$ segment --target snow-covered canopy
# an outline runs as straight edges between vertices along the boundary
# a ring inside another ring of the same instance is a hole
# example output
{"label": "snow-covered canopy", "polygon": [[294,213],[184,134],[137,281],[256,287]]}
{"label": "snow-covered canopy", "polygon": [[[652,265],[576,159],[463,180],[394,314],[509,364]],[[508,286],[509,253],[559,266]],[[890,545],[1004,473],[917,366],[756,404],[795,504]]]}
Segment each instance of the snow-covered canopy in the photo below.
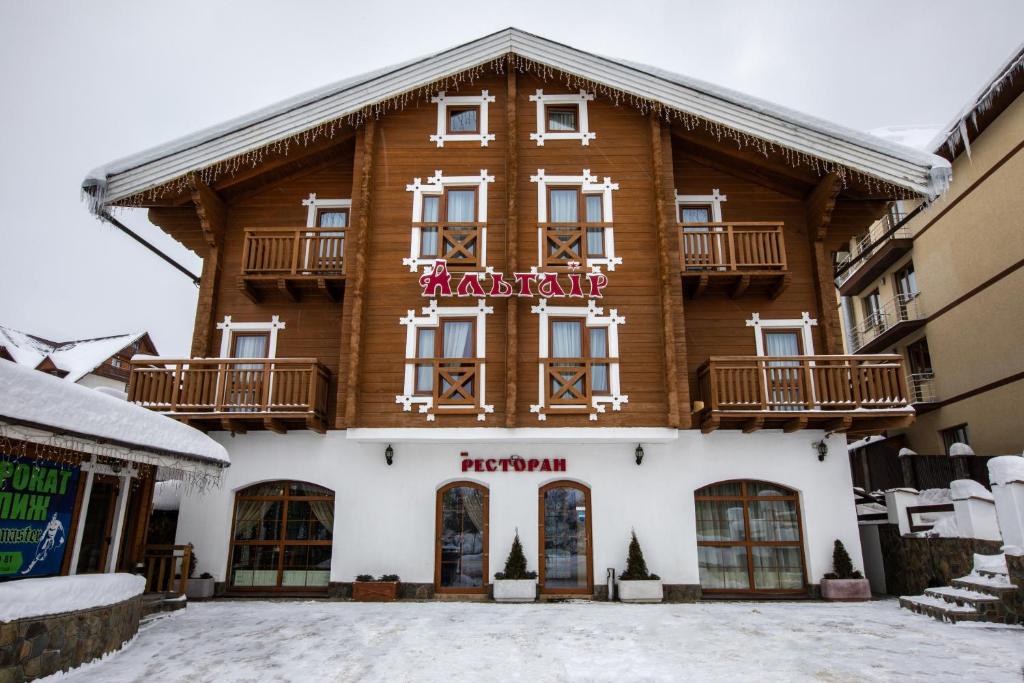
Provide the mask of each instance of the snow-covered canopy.
{"label": "snow-covered canopy", "polygon": [[[224,447],[202,432],[169,418],[116,398],[4,360],[0,360],[0,430],[5,429],[5,425],[16,425],[97,444],[124,449],[124,459],[171,465],[166,463],[133,456],[165,456],[175,459],[182,459],[219,469],[229,465],[229,457]],[[105,453],[117,458],[117,452]]]}
{"label": "snow-covered canopy", "polygon": [[146,579],[141,576],[123,573],[114,573],[22,579],[0,583],[0,623],[52,614],[82,610],[111,605],[127,600],[143,593],[146,585]]}
{"label": "snow-covered canopy", "polygon": [[921,196],[936,196],[947,188],[950,172],[949,163],[940,157],[841,126],[742,93],[653,67],[595,55],[512,27],[447,50],[335,83],[140,153],[110,163],[89,172],[82,186],[93,212],[101,213],[110,205],[176,181],[192,173],[204,173],[223,164],[235,168],[235,161],[257,162],[263,151],[285,143],[299,144],[319,135],[333,135],[336,125],[355,123],[406,104],[409,94],[442,89],[446,80],[492,64],[502,64],[510,54],[521,63],[534,64],[592,85],[618,99],[643,103],[641,108],[660,107],[705,123],[740,143],[753,140],[842,169],[848,169]]}
{"label": "snow-covered canopy", "polygon": [[102,364],[108,359],[146,335],[145,331],[99,338],[55,342],[0,325],[0,346],[20,365],[36,369],[44,360],[49,359],[57,369],[66,373],[64,379],[70,382],[76,382]]}

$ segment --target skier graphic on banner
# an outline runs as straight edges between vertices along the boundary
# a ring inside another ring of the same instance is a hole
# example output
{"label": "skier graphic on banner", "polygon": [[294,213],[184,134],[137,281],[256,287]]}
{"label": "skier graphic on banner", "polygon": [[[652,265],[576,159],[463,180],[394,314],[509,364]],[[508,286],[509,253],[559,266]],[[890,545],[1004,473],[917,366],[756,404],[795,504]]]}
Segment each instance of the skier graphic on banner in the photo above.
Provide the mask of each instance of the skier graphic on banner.
{"label": "skier graphic on banner", "polygon": [[[58,514],[54,513],[52,518],[43,532],[38,543],[34,559],[20,574],[28,574],[35,567],[37,563],[45,561],[50,551],[55,547],[64,544],[66,539],[66,535],[63,524],[58,518]],[[57,540],[58,533],[60,537],[58,542]]]}

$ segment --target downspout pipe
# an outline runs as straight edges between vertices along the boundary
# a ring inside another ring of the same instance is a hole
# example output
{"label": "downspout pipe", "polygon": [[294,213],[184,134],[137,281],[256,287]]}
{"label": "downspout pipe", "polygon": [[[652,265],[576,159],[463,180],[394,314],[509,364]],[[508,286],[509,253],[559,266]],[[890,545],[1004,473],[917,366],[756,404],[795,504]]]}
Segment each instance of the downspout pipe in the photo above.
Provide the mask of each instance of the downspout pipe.
{"label": "downspout pipe", "polygon": [[97,212],[97,216],[121,231],[139,243],[186,276],[198,287],[200,283],[200,278],[149,242],[134,231],[115,218],[108,211],[102,210]]}

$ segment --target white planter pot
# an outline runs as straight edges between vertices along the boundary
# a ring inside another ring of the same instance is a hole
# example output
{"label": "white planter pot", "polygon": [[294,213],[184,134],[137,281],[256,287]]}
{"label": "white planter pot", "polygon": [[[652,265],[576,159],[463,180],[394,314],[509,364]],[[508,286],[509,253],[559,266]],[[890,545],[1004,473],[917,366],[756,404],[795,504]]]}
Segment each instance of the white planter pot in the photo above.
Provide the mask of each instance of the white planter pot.
{"label": "white planter pot", "polygon": [[494,580],[493,585],[493,594],[495,602],[532,602],[536,600],[536,580],[532,579],[524,580]]}
{"label": "white planter pot", "polygon": [[617,585],[618,596],[620,601],[626,603],[659,603],[663,601],[663,588],[661,580],[620,580]]}
{"label": "white planter pot", "polygon": [[201,578],[195,579],[191,578],[187,580],[186,595],[189,599],[205,599],[212,598],[214,594],[215,582],[214,578],[205,579]]}

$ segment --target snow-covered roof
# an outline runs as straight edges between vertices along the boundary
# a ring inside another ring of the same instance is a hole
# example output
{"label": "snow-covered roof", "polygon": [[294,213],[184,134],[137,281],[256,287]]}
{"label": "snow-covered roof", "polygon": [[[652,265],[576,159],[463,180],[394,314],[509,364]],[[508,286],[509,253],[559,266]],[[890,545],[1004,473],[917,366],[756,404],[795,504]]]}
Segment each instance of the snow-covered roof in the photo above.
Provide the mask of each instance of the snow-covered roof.
{"label": "snow-covered roof", "polygon": [[172,419],[119,399],[4,360],[0,360],[0,421],[72,436],[87,440],[156,454],[176,456],[222,467],[228,466],[231,460],[223,446],[202,432]]}
{"label": "snow-covered roof", "polygon": [[180,509],[182,489],[182,482],[179,480],[168,480],[157,482],[154,487],[153,502],[153,510],[176,511]]}
{"label": "snow-covered roof", "polygon": [[923,151],[933,151],[932,141],[942,127],[938,125],[920,124],[922,125],[894,125],[875,128],[867,131],[872,135],[892,142]]}
{"label": "snow-covered roof", "polygon": [[932,196],[943,192],[948,183],[949,163],[941,157],[900,145],[725,88],[661,69],[591,54],[512,27],[444,51],[334,83],[92,170],[82,184],[93,212],[101,212],[107,206],[201,170],[294,137],[328,123],[345,118],[467,70],[494,62],[510,54],[719,125],[745,135],[864,174],[918,194]]}
{"label": "snow-covered roof", "polygon": [[99,338],[54,342],[7,327],[0,326],[0,346],[7,350],[16,363],[27,367],[36,368],[48,357],[56,368],[66,373],[63,378],[70,382],[75,382],[91,372],[120,351],[143,337],[146,331]]}

